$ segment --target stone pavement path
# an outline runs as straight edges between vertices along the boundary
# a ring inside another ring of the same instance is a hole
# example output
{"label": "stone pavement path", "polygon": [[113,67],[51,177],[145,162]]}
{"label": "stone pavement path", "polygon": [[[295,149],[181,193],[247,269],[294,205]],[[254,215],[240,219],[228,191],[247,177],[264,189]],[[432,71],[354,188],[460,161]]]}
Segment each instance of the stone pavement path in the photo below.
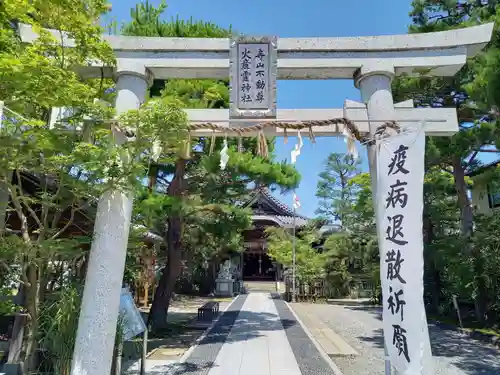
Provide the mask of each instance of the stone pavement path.
{"label": "stone pavement path", "polygon": [[274,303],[269,294],[261,293],[251,293],[247,298],[214,364],[207,375],[225,375],[229,374],[248,375],[260,374],[293,375],[301,375],[298,365],[282,325]]}
{"label": "stone pavement path", "polygon": [[207,335],[191,353],[189,357],[176,368],[175,375],[322,375],[339,375],[321,354],[297,321],[285,302],[277,298],[273,298],[269,293],[252,293],[237,297]]}

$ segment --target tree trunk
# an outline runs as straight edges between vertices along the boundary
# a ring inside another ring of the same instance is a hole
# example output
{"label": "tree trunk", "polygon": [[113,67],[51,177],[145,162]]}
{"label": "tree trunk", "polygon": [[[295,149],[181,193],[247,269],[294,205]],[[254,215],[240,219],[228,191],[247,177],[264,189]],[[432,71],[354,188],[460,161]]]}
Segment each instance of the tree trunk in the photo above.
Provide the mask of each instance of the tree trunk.
{"label": "tree trunk", "polygon": [[464,241],[464,254],[472,257],[473,263],[473,272],[475,280],[476,291],[476,295],[474,299],[476,317],[480,323],[484,323],[485,319],[487,302],[487,290],[486,285],[482,276],[484,272],[484,266],[481,254],[480,249],[475,246],[472,241],[473,233],[473,212],[471,203],[467,195],[467,186],[465,180],[465,172],[459,156],[454,156],[452,161],[455,186],[457,192],[459,205],[461,214],[461,235]]}
{"label": "tree trunk", "polygon": [[25,335],[22,352],[23,370],[24,373],[30,373],[36,370],[37,362],[36,354],[38,346],[37,343],[38,326],[39,292],[40,285],[38,271],[35,265],[28,266],[27,275],[30,286],[25,288],[26,294],[25,306],[28,313],[28,321],[24,331]]}
{"label": "tree trunk", "polygon": [[[9,204],[10,196],[9,190],[8,183],[4,182],[4,181],[0,181],[0,237],[5,233],[5,228],[7,217],[7,209]],[[10,171],[4,176],[6,181],[11,182],[13,173],[14,172]]]}
{"label": "tree trunk", "polygon": [[[424,234],[424,260],[427,267],[427,277],[431,284],[429,290],[431,297],[431,304],[430,309],[433,313],[437,313],[439,310],[441,291],[441,277],[440,272],[436,265],[434,257],[429,249],[435,237],[434,234],[434,226],[431,217],[426,213],[424,207],[424,218],[423,222]],[[424,283],[424,285],[428,285],[428,283]]]}
{"label": "tree trunk", "polygon": [[455,187],[457,192],[459,206],[461,214],[461,234],[464,239],[466,239],[466,251],[470,250],[471,246],[471,241],[473,233],[473,213],[471,204],[467,194],[467,186],[465,180],[465,172],[459,156],[453,156],[453,171]]}
{"label": "tree trunk", "polygon": [[84,285],[88,268],[89,258],[90,253],[87,253],[80,262],[76,264],[76,268],[75,277],[78,282],[82,285]]}
{"label": "tree trunk", "polygon": [[151,166],[149,170],[148,177],[148,189],[151,193],[153,191],[156,186],[157,182],[158,168],[157,166]]}
{"label": "tree trunk", "polygon": [[215,281],[217,277],[217,265],[214,260],[212,260],[208,262],[208,266],[206,270],[205,269],[206,275],[206,280],[205,282],[206,284],[202,292],[204,294],[209,294],[213,293],[214,289]]}
{"label": "tree trunk", "polygon": [[[21,356],[23,347],[24,329],[26,325],[28,317],[27,314],[17,312],[15,316],[14,324],[10,340],[7,364],[19,364],[21,361]],[[19,305],[25,306],[25,286],[21,283],[18,288],[17,303]]]}
{"label": "tree trunk", "polygon": [[[167,263],[163,270],[157,287],[154,296],[148,321],[148,325],[151,324],[153,329],[161,328],[166,326],[169,306],[172,294],[177,280],[181,271],[181,259],[182,241],[183,219],[180,211],[172,214],[167,221],[167,232],[166,236],[167,248]],[[176,167],[174,176],[168,188],[167,193],[170,196],[182,199],[185,192],[185,172],[187,160],[182,159],[178,159],[176,163]]]}

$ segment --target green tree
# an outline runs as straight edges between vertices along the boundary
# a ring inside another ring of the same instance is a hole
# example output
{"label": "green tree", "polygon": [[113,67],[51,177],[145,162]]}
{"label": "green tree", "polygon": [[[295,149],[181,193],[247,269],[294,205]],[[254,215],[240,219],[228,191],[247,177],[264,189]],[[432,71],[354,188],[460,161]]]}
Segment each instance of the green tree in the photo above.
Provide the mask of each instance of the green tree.
{"label": "green tree", "polygon": [[[460,231],[463,245],[461,251],[473,259],[470,272],[482,275],[484,264],[480,250],[472,244],[474,217],[465,176],[466,172],[478,165],[482,153],[497,152],[495,148],[500,139],[496,118],[492,113],[495,98],[494,79],[488,86],[488,90],[484,91],[484,84],[500,66],[496,64],[498,34],[496,30],[492,45],[482,54],[469,62],[455,77],[439,78],[402,78],[395,81],[394,86],[395,98],[399,100],[409,97],[414,98],[417,106],[443,107],[453,107],[457,109],[461,130],[451,138],[432,137],[427,140],[426,163],[430,166],[435,166],[452,174],[460,211]],[[496,18],[496,1],[483,2],[479,1],[468,2],[439,0],[413,1],[411,15],[413,23],[410,27],[410,32],[424,32],[439,31],[468,26],[490,21]],[[477,279],[475,299],[477,318],[484,322],[487,297],[486,288],[481,279]]]}
{"label": "green tree", "polygon": [[[14,359],[23,363],[26,371],[34,370],[34,356],[37,346],[38,318],[40,304],[43,300],[46,286],[58,262],[75,259],[81,251],[82,245],[78,237],[68,238],[68,231],[83,208],[84,202],[96,193],[91,183],[96,176],[96,164],[110,159],[111,155],[103,149],[94,150],[82,142],[81,136],[60,127],[49,130],[47,125],[51,108],[64,106],[79,108],[73,119],[73,124],[89,114],[107,117],[105,109],[93,105],[93,99],[101,96],[104,88],[100,81],[83,81],[71,67],[86,64],[89,58],[113,64],[112,50],[100,39],[100,28],[94,24],[107,9],[106,2],[101,0],[83,1],[77,0],[49,1],[7,0],[0,3],[0,98],[8,108],[17,112],[21,116],[14,116],[9,112],[5,113],[0,139],[2,159],[0,166],[1,185],[11,200],[8,215],[16,225],[4,228],[4,235],[0,240],[3,263],[9,267],[15,265],[20,266],[22,305],[28,317],[21,357]],[[17,35],[17,26],[20,22],[30,25],[41,33],[40,38],[31,45],[22,44]],[[76,41],[73,49],[61,46],[61,36],[63,31]],[[85,166],[89,172],[88,180],[74,178]],[[58,32],[55,37],[40,29],[49,26]],[[102,132],[95,137],[105,146],[109,143]]]}
{"label": "green tree", "polygon": [[348,229],[354,232],[367,232],[376,235],[376,227],[374,209],[371,187],[371,178],[369,173],[360,173],[352,178],[349,182],[349,184],[354,186],[353,189],[355,192],[355,198],[352,204],[348,215],[350,218]]}
{"label": "green tree", "polygon": [[447,282],[446,269],[454,269],[458,271],[456,265],[462,261],[462,251],[456,251],[460,246],[460,215],[453,176],[437,167],[432,167],[426,170],[424,178],[424,191],[423,232],[424,254],[424,295],[431,313],[438,313],[442,303],[445,299],[444,292],[448,287]]}
{"label": "green tree", "polygon": [[342,227],[342,231],[327,237],[323,245],[323,251],[327,260],[325,267],[327,283],[335,296],[346,296],[361,280],[369,280],[373,286],[372,294],[375,300],[380,300],[380,282],[378,246],[374,213],[371,190],[371,181],[369,173],[358,173],[348,179],[346,188],[349,192],[349,199],[342,206],[345,223]]}
{"label": "green tree", "polygon": [[355,195],[355,185],[350,183],[350,180],[360,172],[359,167],[361,161],[348,154],[332,153],[328,157],[325,166],[325,170],[320,173],[317,188],[316,195],[319,199],[318,206],[316,213],[323,217],[340,222],[341,226],[346,226],[349,219],[347,215]]}
{"label": "green tree", "polygon": [[[250,225],[250,213],[239,207],[248,195],[248,186],[256,183],[289,187],[297,185],[299,177],[293,167],[272,161],[272,142],[270,146],[270,159],[257,158],[254,153],[256,142],[252,139],[244,140],[243,149],[247,152],[236,152],[238,141],[229,138],[230,154],[229,164],[224,171],[220,171],[218,154],[209,152],[221,149],[222,141],[208,138],[193,138],[184,153],[173,163],[158,163],[150,166],[150,190],[145,193],[143,202],[137,216],[141,220],[153,218],[153,226],[165,239],[167,264],[163,270],[156,290],[150,315],[153,326],[158,327],[165,324],[172,292],[181,272],[181,260],[192,260],[200,263],[217,260],[217,255],[228,251],[241,249],[240,240],[242,231]],[[123,26],[123,34],[130,35],[177,37],[229,37],[232,30],[226,30],[208,22],[174,19],[168,22],[161,19],[167,7],[164,2],[155,8],[146,1],[131,11],[132,20]],[[227,108],[229,103],[228,82],[212,80],[170,80],[156,82],[151,91],[155,95],[182,101],[186,108]],[[156,216],[151,216],[152,209]],[[165,218],[167,223],[165,232]]]}
{"label": "green tree", "polygon": [[128,190],[138,186],[140,177],[145,175],[143,155],[150,147],[151,139],[156,138],[169,145],[169,150],[175,147],[184,112],[171,104],[158,102],[146,105],[141,110],[119,117],[123,125],[133,125],[137,132],[135,139],[124,146],[131,157],[130,163],[124,164],[119,162],[123,149],[114,145],[111,129],[103,123],[95,123],[98,129],[92,132],[92,144],[82,133],[70,128],[64,123],[51,128],[39,120],[7,120],[4,124],[8,130],[0,136],[1,152],[0,170],[7,176],[9,171],[14,171],[13,178],[4,178],[2,182],[9,192],[11,205],[9,211],[13,217],[5,228],[6,235],[0,238],[0,251],[4,267],[17,266],[21,268],[20,277],[22,285],[23,307],[28,315],[26,341],[22,352],[26,357],[21,359],[30,370],[34,367],[33,357],[37,341],[39,307],[46,297],[47,287],[55,275],[60,285],[63,272],[71,272],[72,265],[87,252],[91,229],[87,218],[92,216],[96,196],[100,196],[104,191],[118,187]]}
{"label": "green tree", "polygon": [[[5,48],[0,51],[0,92],[9,109],[16,111],[16,116],[9,112],[2,125],[1,142],[0,181],[10,197],[9,213],[11,217],[0,240],[0,249],[5,266],[20,266],[22,306],[28,316],[20,361],[24,363],[26,372],[34,369],[39,327],[39,312],[46,295],[48,285],[63,287],[68,281],[62,274],[71,273],[75,263],[84,257],[91,229],[87,224],[97,197],[109,189],[123,189],[128,191],[138,188],[147,170],[146,166],[153,140],[163,151],[162,162],[180,152],[187,136],[186,115],[179,107],[180,101],[165,99],[150,101],[140,109],[121,115],[118,119],[119,127],[135,130],[135,136],[122,146],[116,145],[108,120],[114,115],[109,106],[94,102],[95,98],[110,99],[104,91],[111,83],[101,79],[87,80],[78,75],[73,67],[86,65],[89,60],[99,60],[110,66],[114,64],[112,50],[100,39],[102,30],[96,25],[100,15],[109,8],[104,1],[69,1],[5,1],[0,4],[0,39]],[[17,37],[16,30],[18,20],[31,25],[41,36],[31,45],[21,44]],[[55,107],[71,108],[72,115],[59,123],[49,123],[51,110]],[[75,41],[72,47],[64,45],[63,33]],[[131,158],[126,164],[121,161],[124,152]],[[55,29],[55,35],[45,31],[43,27]],[[83,120],[93,118],[92,124]]]}
{"label": "green tree", "polygon": [[136,5],[136,7],[131,9],[130,15],[132,20],[122,25],[122,35],[172,37],[172,36],[181,37],[213,38],[220,37],[226,37],[231,34],[231,27],[229,30],[222,28],[214,23],[202,21],[196,21],[191,18],[188,20],[183,20],[178,17],[171,18],[170,22],[166,22],[162,18],[168,7],[165,0],[162,0],[158,6],[156,7],[146,0]]}
{"label": "green tree", "polygon": [[[304,284],[308,284],[321,277],[324,273],[325,257],[312,246],[318,241],[318,235],[316,231],[309,229],[301,232],[295,239],[296,267],[296,278]],[[291,269],[293,264],[293,249],[294,243],[293,236],[283,228],[270,227],[266,229],[268,248],[268,254],[276,261],[280,263],[286,268]]]}
{"label": "green tree", "polygon": [[380,285],[379,259],[377,238],[374,234],[367,232],[357,232],[348,231],[330,235],[326,240],[323,246],[323,249],[327,262],[325,266],[326,274],[326,279],[330,287],[334,289],[336,296],[345,297],[351,290],[351,288],[363,280],[369,280],[373,286],[372,294],[375,299],[379,299]]}

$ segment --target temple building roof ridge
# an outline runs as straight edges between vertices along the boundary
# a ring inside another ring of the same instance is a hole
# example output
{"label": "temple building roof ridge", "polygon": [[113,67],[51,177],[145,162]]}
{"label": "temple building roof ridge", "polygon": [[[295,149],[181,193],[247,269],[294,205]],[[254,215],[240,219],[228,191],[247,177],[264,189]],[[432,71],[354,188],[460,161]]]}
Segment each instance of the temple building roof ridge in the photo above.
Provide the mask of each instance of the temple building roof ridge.
{"label": "temple building roof ridge", "polygon": [[[251,207],[253,211],[253,221],[272,221],[282,227],[289,227],[293,226],[294,210],[272,195],[270,189],[266,186],[256,188],[252,194],[251,197],[244,207]],[[304,226],[310,219],[295,212],[295,222],[296,226]]]}

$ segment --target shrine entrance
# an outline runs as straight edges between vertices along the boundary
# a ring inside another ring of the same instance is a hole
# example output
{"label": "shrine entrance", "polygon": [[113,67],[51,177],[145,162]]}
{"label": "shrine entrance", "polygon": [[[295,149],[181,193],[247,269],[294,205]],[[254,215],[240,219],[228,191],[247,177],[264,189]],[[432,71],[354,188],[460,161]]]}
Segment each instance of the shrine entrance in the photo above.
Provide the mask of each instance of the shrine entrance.
{"label": "shrine entrance", "polygon": [[244,231],[243,235],[245,248],[241,259],[243,263],[242,276],[243,280],[250,281],[272,281],[281,280],[281,275],[282,265],[278,264],[268,255],[266,233],[266,229],[270,227],[281,227],[292,233],[295,222],[295,226],[298,230],[307,224],[309,218],[296,214],[292,209],[272,195],[271,191],[265,187],[260,187],[255,189],[250,199],[244,206],[252,210],[252,225],[251,229]]}
{"label": "shrine entrance", "polygon": [[276,278],[276,269],[270,256],[264,252],[254,252],[246,251],[243,255],[243,281],[274,281]]}
{"label": "shrine entrance", "polygon": [[[394,77],[403,74],[452,77],[491,40],[494,23],[469,28],[422,34],[345,38],[283,38],[240,36],[230,39],[131,37],[114,37],[108,40],[116,55],[116,66],[103,66],[102,62],[94,61],[78,70],[86,77],[116,78],[116,110],[118,114],[137,109],[146,101],[147,90],[153,79],[225,79],[230,76],[230,109],[186,109],[191,137],[257,137],[257,153],[262,157],[268,156],[266,137],[298,137],[294,158],[301,152],[301,131],[308,135],[311,143],[319,136],[345,136],[350,153],[354,154],[356,141],[367,146],[369,163],[381,254],[381,278],[384,297],[383,319],[386,374],[391,374],[391,364],[400,373],[420,374],[431,358],[430,344],[423,299],[423,256],[422,225],[425,136],[448,136],[458,131],[457,108],[414,108],[413,99],[395,103],[392,94],[391,84]],[[118,189],[103,193],[99,202],[95,232],[87,274],[74,352],[71,374],[101,373],[103,369],[110,369],[113,356],[113,346],[118,318],[123,269],[127,252],[128,232],[132,214],[132,196]],[[362,102],[346,101],[342,109],[276,109],[276,83],[278,79],[352,79],[361,92]],[[265,275],[268,256],[256,257],[249,251],[242,274],[252,274]],[[27,25],[19,25],[21,41],[31,44],[39,35]],[[405,197],[390,206],[384,203],[394,186],[403,189]],[[405,303],[405,318],[403,322],[403,309],[395,312],[392,292]],[[221,151],[221,169],[225,168],[229,157],[225,146]],[[293,254],[293,300],[295,296],[295,250]],[[271,219],[279,226],[284,221],[275,214]],[[401,174],[396,175],[391,163],[395,160]],[[294,214],[292,232],[295,239],[296,218]],[[392,242],[398,245],[397,251],[387,252],[394,246]],[[389,254],[389,260],[382,261],[383,254]],[[58,31],[49,30],[58,39]],[[411,161],[406,166],[402,164],[407,158]],[[255,215],[254,222],[264,215]]]}

